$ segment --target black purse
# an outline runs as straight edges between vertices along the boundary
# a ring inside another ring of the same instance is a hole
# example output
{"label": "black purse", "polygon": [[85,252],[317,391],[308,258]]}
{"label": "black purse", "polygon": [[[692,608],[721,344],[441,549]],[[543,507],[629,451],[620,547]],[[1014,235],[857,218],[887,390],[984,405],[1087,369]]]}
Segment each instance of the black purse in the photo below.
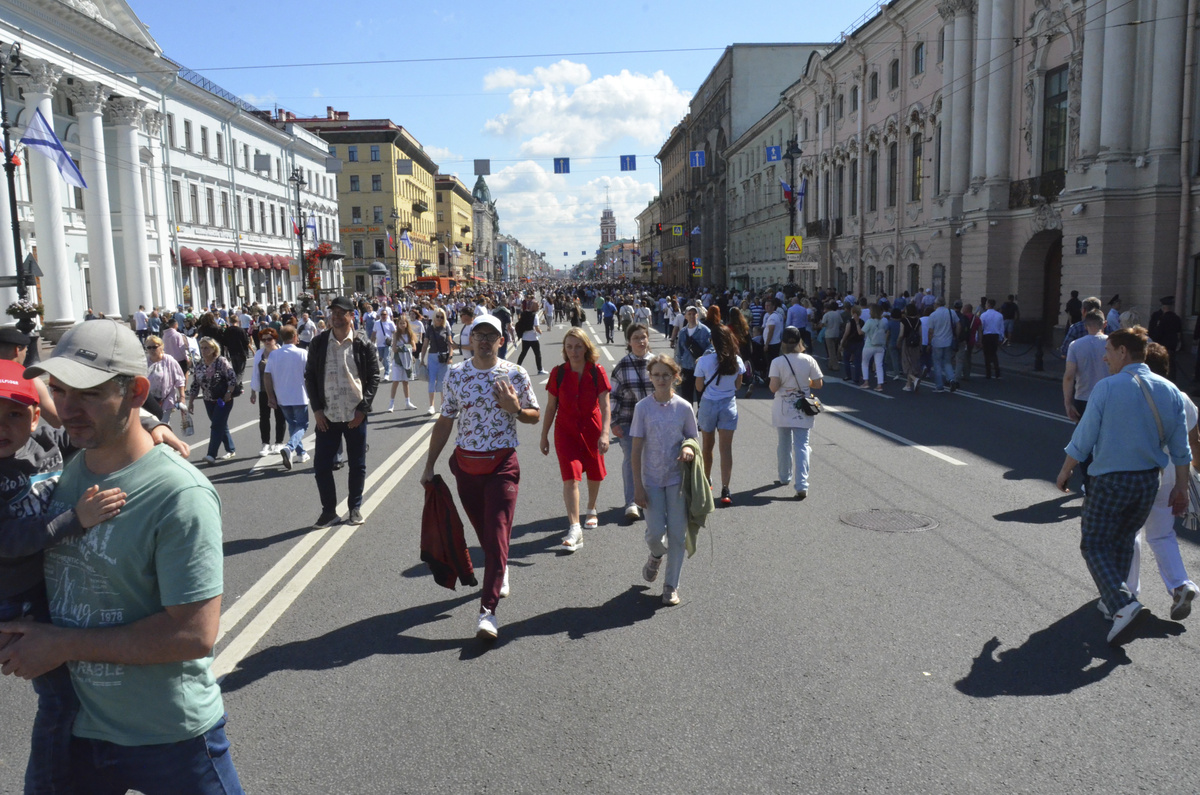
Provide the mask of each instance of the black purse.
{"label": "black purse", "polygon": [[[809,391],[804,391],[802,387],[801,395],[796,398],[793,404],[794,408],[807,416],[813,417],[824,411],[824,407],[821,401]],[[800,388],[799,380],[795,373],[790,361],[785,353],[783,357],[785,362],[791,371],[798,388]]]}

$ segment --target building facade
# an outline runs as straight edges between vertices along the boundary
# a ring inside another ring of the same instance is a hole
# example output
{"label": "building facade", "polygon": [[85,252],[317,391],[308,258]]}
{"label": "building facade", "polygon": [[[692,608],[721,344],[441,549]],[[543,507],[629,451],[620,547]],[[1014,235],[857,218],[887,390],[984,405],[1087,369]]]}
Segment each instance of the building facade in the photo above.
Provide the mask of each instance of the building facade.
{"label": "building facade", "polygon": [[671,131],[656,157],[660,165],[661,186],[659,195],[663,230],[657,241],[656,248],[660,251],[662,278],[663,283],[675,286],[686,286],[689,282],[689,237],[685,237],[684,231],[690,229],[688,148],[687,143],[687,126],[691,119],[689,115]]}
{"label": "building facade", "polygon": [[438,270],[439,275],[457,278],[461,277],[463,265],[471,263],[473,244],[473,197],[471,193],[457,176],[440,174],[435,176],[435,196]]}
{"label": "building facade", "polygon": [[636,218],[638,234],[639,264],[638,280],[644,283],[656,283],[660,281],[662,260],[660,245],[662,237],[660,231],[662,224],[662,202],[657,195]]}
{"label": "building facade", "polygon": [[470,256],[474,271],[469,275],[476,281],[488,281],[499,280],[500,266],[498,259],[497,239],[499,235],[499,216],[484,177],[480,174],[472,191],[473,201],[473,249]]}

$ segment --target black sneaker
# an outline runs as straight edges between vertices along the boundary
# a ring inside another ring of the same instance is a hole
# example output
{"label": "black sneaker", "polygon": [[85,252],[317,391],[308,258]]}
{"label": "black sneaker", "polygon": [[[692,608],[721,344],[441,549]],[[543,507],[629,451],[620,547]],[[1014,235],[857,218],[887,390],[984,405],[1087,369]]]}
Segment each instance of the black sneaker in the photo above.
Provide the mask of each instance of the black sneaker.
{"label": "black sneaker", "polygon": [[346,524],[351,525],[363,525],[364,520],[360,510],[356,508],[350,510],[349,514],[346,521]]}
{"label": "black sneaker", "polygon": [[730,490],[728,486],[723,486],[720,496],[720,504],[723,506],[731,506],[733,501],[731,495]]}
{"label": "black sneaker", "polygon": [[325,528],[340,524],[340,516],[334,511],[323,511],[316,522],[313,524],[314,528]]}
{"label": "black sneaker", "polygon": [[950,382],[950,392],[956,392],[959,387],[959,382],[956,380]]}
{"label": "black sneaker", "polygon": [[808,494],[807,490],[799,490],[795,492],[795,498],[797,501],[801,501],[807,498]]}
{"label": "black sneaker", "polygon": [[336,456],[332,467],[334,471],[339,470],[345,466],[345,459],[340,456]]}

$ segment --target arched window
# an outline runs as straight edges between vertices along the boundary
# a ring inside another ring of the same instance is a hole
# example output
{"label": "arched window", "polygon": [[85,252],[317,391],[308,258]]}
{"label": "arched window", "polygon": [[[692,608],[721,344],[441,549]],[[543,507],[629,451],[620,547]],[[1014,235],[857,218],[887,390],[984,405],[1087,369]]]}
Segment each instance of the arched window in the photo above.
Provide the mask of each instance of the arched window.
{"label": "arched window", "polygon": [[893,59],[890,64],[889,69],[889,90],[895,90],[899,88],[900,80],[900,63],[899,59]]}
{"label": "arched window", "polygon": [[911,295],[915,296],[920,285],[919,274],[919,264],[913,263],[908,266],[908,290]]}
{"label": "arched window", "polygon": [[932,282],[931,286],[935,297],[941,298],[945,298],[945,268],[943,264],[938,263],[933,266],[932,273]]}
{"label": "arched window", "polygon": [[836,290],[840,293],[845,293],[847,288],[847,282],[846,275],[842,268],[838,267],[835,272]]}
{"label": "arched window", "polygon": [[912,72],[914,76],[923,74],[925,71],[925,46],[923,42],[918,42],[913,49]]}
{"label": "arched window", "polygon": [[894,296],[895,290],[895,265],[888,265],[886,268],[886,274],[885,289],[888,294]]}
{"label": "arched window", "polygon": [[855,85],[851,87],[850,94],[850,112],[852,113],[858,111],[859,99],[859,87]]}
{"label": "arched window", "polygon": [[919,132],[911,137],[910,187],[910,202],[920,202],[922,197],[923,167],[923,134]]}
{"label": "arched window", "polygon": [[876,280],[877,270],[875,266],[869,266],[867,270],[867,281],[866,290],[868,294],[877,294],[876,287]]}
{"label": "arched window", "polygon": [[869,77],[868,86],[868,101],[873,101],[878,99],[879,93],[879,77],[878,72],[872,72]]}

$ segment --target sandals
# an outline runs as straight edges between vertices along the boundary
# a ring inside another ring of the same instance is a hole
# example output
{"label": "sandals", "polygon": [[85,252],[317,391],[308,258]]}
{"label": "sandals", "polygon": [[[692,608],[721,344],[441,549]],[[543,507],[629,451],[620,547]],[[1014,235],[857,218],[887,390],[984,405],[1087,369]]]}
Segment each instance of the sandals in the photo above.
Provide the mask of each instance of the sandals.
{"label": "sandals", "polygon": [[598,526],[598,518],[596,510],[589,510],[585,516],[585,520],[583,526],[586,529],[596,529]]}

